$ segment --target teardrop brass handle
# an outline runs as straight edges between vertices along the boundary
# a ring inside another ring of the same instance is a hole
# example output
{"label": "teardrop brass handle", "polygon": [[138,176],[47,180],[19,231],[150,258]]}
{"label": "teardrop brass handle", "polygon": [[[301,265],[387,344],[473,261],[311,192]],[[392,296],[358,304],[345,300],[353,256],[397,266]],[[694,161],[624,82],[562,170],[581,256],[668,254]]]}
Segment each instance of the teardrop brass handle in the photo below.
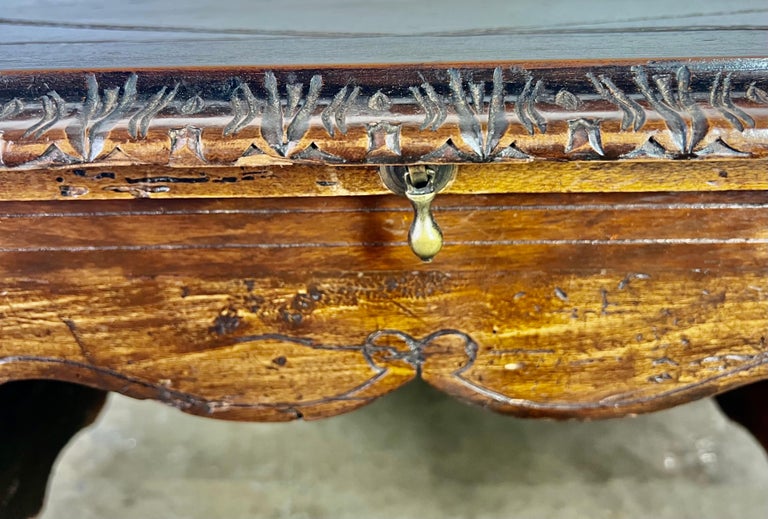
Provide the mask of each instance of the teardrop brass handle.
{"label": "teardrop brass handle", "polygon": [[412,204],[414,211],[414,219],[410,228],[408,238],[409,244],[413,252],[421,259],[426,262],[430,262],[441,249],[443,244],[443,233],[434,218],[431,209],[431,204],[438,192],[454,178],[456,167],[450,166],[437,166],[381,167],[380,175],[385,185],[395,193],[406,197]]}

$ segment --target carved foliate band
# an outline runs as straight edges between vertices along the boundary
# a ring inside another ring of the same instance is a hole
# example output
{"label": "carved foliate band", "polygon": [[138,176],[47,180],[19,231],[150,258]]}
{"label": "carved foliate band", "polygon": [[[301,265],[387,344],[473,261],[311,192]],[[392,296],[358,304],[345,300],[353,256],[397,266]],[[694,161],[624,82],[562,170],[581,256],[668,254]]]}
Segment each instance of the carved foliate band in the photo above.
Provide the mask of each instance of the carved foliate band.
{"label": "carved foliate band", "polygon": [[759,158],[768,155],[768,59],[608,64],[508,65],[468,67],[432,66],[311,70],[202,70],[14,73],[0,74],[0,166],[7,168],[34,168],[80,164],[125,164],[250,166],[287,163],[386,164],[501,162],[539,159],[576,160],[704,159],[715,157]]}

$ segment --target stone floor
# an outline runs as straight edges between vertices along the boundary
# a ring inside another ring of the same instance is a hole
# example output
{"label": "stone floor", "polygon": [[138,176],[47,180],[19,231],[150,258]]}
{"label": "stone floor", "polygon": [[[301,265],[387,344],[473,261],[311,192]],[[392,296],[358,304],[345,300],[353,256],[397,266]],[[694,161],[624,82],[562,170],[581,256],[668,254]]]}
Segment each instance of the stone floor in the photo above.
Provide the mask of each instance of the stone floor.
{"label": "stone floor", "polygon": [[181,519],[326,518],[330,519],[419,518],[506,518],[605,518],[744,519],[768,517],[768,458],[747,433],[725,420],[712,401],[703,401],[647,416],[630,419],[583,423],[561,423],[513,419],[461,404],[417,382],[355,413],[322,421],[281,424],[256,424],[215,421],[186,415],[160,404],[113,397],[96,425],[75,438],[56,466],[43,519]]}

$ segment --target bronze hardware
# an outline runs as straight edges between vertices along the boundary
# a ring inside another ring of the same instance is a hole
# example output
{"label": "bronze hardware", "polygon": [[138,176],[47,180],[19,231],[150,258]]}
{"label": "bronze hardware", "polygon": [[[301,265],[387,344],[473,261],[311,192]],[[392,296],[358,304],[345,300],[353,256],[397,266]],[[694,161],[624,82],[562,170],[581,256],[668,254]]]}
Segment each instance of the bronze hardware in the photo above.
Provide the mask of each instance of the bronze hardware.
{"label": "bronze hardware", "polygon": [[442,231],[435,220],[431,211],[431,204],[435,197],[455,176],[456,166],[452,165],[419,165],[415,166],[381,166],[380,175],[384,184],[394,193],[408,198],[414,209],[414,219],[410,228],[408,238],[409,244],[413,252],[425,262],[430,262],[442,247],[443,243]]}

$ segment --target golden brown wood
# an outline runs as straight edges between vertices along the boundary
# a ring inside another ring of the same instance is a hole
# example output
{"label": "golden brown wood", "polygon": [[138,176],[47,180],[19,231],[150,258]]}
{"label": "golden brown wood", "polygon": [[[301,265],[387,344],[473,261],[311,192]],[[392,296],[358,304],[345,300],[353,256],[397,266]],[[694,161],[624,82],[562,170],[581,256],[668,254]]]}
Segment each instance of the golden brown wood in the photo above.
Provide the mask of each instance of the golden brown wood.
{"label": "golden brown wood", "polygon": [[[289,167],[232,168],[175,168],[152,166],[91,167],[80,166],[39,171],[0,171],[0,196],[4,200],[73,200],[150,198],[165,199],[180,198],[305,197],[354,196],[390,194],[380,180],[376,167],[347,166],[343,167],[294,165]],[[700,161],[643,161],[621,162],[595,161],[552,162],[548,161],[492,165],[461,164],[455,180],[445,191],[454,194],[481,194],[575,192],[587,193],[622,192],[768,190],[768,162],[764,159],[731,159]]]}
{"label": "golden brown wood", "polygon": [[452,394],[501,411],[525,415],[569,417],[614,416],[654,410],[765,378],[767,219],[765,195],[754,191],[704,194],[438,196],[437,216],[446,231],[446,247],[431,265],[418,264],[405,245],[410,210],[393,197],[253,200],[1,203],[0,274],[5,281],[0,306],[3,342],[0,379],[57,378],[168,402],[186,411],[220,418],[271,420],[325,416],[354,409],[420,375],[428,382]]}
{"label": "golden brown wood", "polygon": [[[41,71],[5,73],[0,112],[0,270],[5,282],[0,309],[0,381],[42,378],[58,379],[165,401],[192,413],[243,420],[315,418],[352,410],[418,376],[449,393],[501,411],[531,416],[600,417],[654,410],[764,378],[766,224],[764,190],[768,189],[766,59],[649,60],[292,68]],[[456,179],[436,201],[437,218],[445,233],[445,247],[435,264],[418,264],[406,246],[411,211],[403,201],[387,196],[378,174],[379,164],[460,164]]]}
{"label": "golden brown wood", "polygon": [[[736,167],[766,157],[768,110],[765,58],[709,60],[655,60],[540,62],[258,69],[245,68],[102,71],[37,71],[4,73],[0,101],[0,161],[5,199],[87,195],[95,188],[98,197],[173,193],[188,196],[263,196],[276,192],[285,195],[279,183],[269,182],[280,165],[307,164],[320,166],[437,163],[495,163],[515,166],[532,161],[599,161],[595,172],[552,166],[555,177],[543,183],[526,181],[524,191],[661,189],[682,182],[688,188],[702,188],[702,182],[724,183],[699,172],[691,178],[676,167],[673,174],[645,185],[634,175],[621,170],[620,178],[599,173],[613,162],[668,164],[671,160],[736,161]],[[327,169],[288,191],[290,195],[338,194],[366,190],[360,183],[347,192],[335,175],[351,177],[356,173]],[[499,182],[486,182],[485,191],[504,192],[521,181],[504,178],[526,169],[498,168]],[[732,185],[763,185],[764,179],[740,174]],[[158,167],[193,168],[182,175],[156,173]],[[52,167],[63,170],[59,176],[33,176]],[[189,190],[175,184],[207,184]],[[17,170],[29,172],[19,178],[8,175]],[[713,164],[699,167],[711,173]]]}
{"label": "golden brown wood", "polygon": [[[195,414],[241,420],[316,418],[349,411],[418,377],[451,394],[496,410],[528,416],[605,417],[651,411],[767,378],[765,362],[768,156],[768,74],[761,4],[640,2],[617,14],[593,2],[542,9],[534,1],[483,7],[452,1],[440,7],[463,21],[456,27],[434,27],[434,9],[409,4],[409,24],[402,24],[396,8],[356,7],[378,15],[349,24],[349,2],[329,2],[321,8],[286,4],[278,15],[238,4],[215,11],[155,2],[123,4],[81,0],[47,8],[12,0],[0,37],[0,296],[0,382],[52,378],[164,401]],[[435,203],[447,245],[432,265],[420,264],[406,247],[411,208],[385,191],[377,172],[380,165],[459,164],[459,175]],[[743,423],[762,424],[756,417],[732,412]],[[0,480],[0,493],[13,487]]]}

